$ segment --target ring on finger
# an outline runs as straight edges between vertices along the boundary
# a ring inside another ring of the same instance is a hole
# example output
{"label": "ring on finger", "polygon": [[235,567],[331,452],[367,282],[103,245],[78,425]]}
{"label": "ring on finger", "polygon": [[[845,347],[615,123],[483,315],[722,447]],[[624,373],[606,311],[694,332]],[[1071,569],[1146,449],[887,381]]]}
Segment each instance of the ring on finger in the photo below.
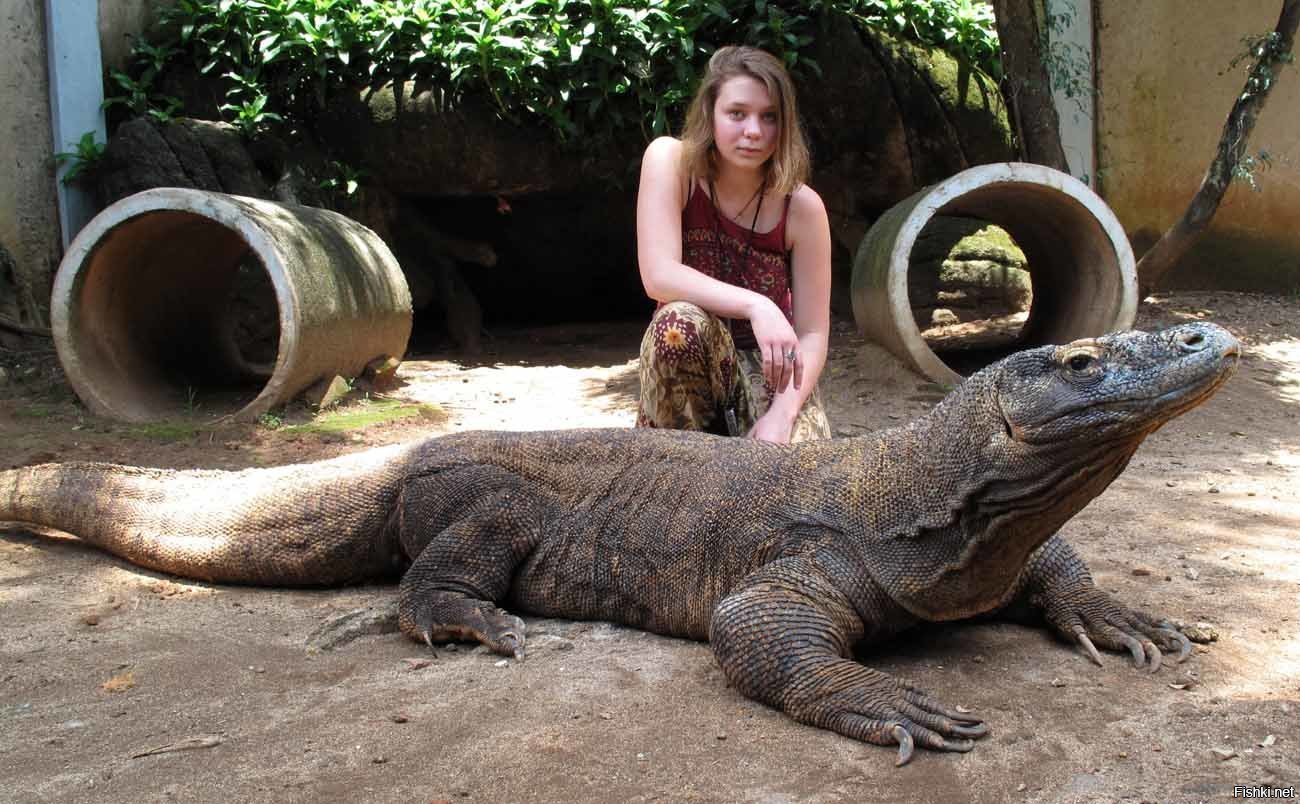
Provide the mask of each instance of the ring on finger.
{"label": "ring on finger", "polygon": [[787,362],[794,362],[797,356],[797,351],[794,349],[790,349],[789,351],[785,352],[784,357]]}

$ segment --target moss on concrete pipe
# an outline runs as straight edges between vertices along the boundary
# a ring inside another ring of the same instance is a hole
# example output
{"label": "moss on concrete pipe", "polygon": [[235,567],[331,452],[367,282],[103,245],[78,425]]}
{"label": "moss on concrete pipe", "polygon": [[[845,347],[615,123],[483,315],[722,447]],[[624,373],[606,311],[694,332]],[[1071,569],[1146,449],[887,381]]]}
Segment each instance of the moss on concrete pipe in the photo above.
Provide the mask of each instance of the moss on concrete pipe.
{"label": "moss on concrete pipe", "polygon": [[[324,378],[359,376],[371,360],[403,356],[412,326],[411,296],[400,268],[386,245],[369,229],[341,215],[324,210],[191,189],[159,187],[122,199],[96,216],[73,240],[56,274],[51,307],[52,328],[60,361],[76,393],[95,414],[130,421],[152,421],[194,411],[249,420],[279,405]],[[253,360],[238,347],[232,308],[241,269],[269,287],[265,315],[273,347],[264,364]]]}
{"label": "moss on concrete pipe", "polygon": [[974,167],[919,192],[891,208],[869,229],[855,256],[852,280],[853,313],[860,330],[924,375],[940,384],[957,384],[963,378],[929,349],[916,324],[908,295],[907,277],[912,249],[926,224],[937,215],[983,219],[1006,230],[1025,253],[1033,287],[1033,301],[1020,337],[1020,348],[1064,342],[1132,327],[1137,307],[1137,288],[1133,254],[1122,226],[1104,202],[1084,184],[1068,175],[1040,165],[1021,163],[999,163]]}

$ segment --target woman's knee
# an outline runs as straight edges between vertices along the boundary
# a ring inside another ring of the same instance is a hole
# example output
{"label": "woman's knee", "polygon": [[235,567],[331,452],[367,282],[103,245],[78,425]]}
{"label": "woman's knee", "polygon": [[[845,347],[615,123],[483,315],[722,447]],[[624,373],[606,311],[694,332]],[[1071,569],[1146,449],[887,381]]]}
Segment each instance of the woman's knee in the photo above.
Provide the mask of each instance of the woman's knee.
{"label": "woman's knee", "polygon": [[656,312],[647,331],[643,345],[643,356],[665,364],[706,363],[715,347],[717,319],[693,303],[677,301],[666,304]]}
{"label": "woman's knee", "polygon": [[662,321],[671,322],[688,322],[699,328],[708,327],[716,318],[699,306],[691,302],[683,301],[673,301],[664,304],[656,310],[651,320],[652,326]]}

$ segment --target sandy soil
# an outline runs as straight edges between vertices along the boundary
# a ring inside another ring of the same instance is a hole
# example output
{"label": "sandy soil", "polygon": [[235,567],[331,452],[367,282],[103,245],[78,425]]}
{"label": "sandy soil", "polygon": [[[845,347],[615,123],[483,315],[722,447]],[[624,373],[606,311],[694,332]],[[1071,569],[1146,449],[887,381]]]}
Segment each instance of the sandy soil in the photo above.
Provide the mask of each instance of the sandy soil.
{"label": "sandy soil", "polygon": [[[1182,664],[1147,675],[1113,654],[1101,669],[1042,630],[1002,623],[966,624],[910,632],[864,659],[877,668],[909,678],[947,703],[968,707],[987,719],[993,731],[967,756],[919,752],[909,767],[895,769],[893,753],[798,724],[728,688],[706,646],[604,624],[530,619],[530,658],[517,664],[466,646],[429,653],[394,632],[367,635],[331,650],[308,649],[308,637],[321,623],[360,609],[384,612],[394,599],[390,586],[307,591],[209,586],[142,571],[61,536],[0,527],[0,757],[5,801],[177,801],[753,801],[1192,802],[1230,799],[1234,785],[1300,786],[1300,420],[1300,300],[1220,293],[1170,296],[1142,306],[1139,327],[1201,317],[1229,326],[1249,346],[1240,372],[1213,400],[1152,436],[1120,480],[1064,529],[1103,586],[1127,602],[1189,623],[1209,622],[1220,636]],[[398,396],[441,405],[448,417],[416,417],[337,435],[241,426],[169,436],[90,418],[60,390],[43,387],[11,364],[0,397],[0,466],[79,458],[165,466],[239,467],[299,461],[435,433],[476,429],[630,425],[639,325],[615,324],[498,333],[479,361],[430,356],[405,363]],[[824,389],[838,434],[851,435],[900,422],[932,406],[942,394],[838,322]]]}

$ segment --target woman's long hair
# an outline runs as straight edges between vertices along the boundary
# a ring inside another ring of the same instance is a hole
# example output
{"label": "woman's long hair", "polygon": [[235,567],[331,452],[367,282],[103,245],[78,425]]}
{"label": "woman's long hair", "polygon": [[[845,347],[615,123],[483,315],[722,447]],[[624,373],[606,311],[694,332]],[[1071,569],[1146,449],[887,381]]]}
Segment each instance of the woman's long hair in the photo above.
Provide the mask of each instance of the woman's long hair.
{"label": "woman's long hair", "polygon": [[682,166],[686,176],[714,179],[717,173],[717,155],[714,140],[714,110],[721,87],[730,78],[746,75],[764,83],[778,113],[778,140],[774,153],[765,165],[767,190],[778,195],[788,195],[806,181],[809,170],[809,154],[798,115],[793,84],[782,62],[767,52],[749,46],[727,46],[717,50],[710,59],[704,75],[688,110],[682,136]]}

